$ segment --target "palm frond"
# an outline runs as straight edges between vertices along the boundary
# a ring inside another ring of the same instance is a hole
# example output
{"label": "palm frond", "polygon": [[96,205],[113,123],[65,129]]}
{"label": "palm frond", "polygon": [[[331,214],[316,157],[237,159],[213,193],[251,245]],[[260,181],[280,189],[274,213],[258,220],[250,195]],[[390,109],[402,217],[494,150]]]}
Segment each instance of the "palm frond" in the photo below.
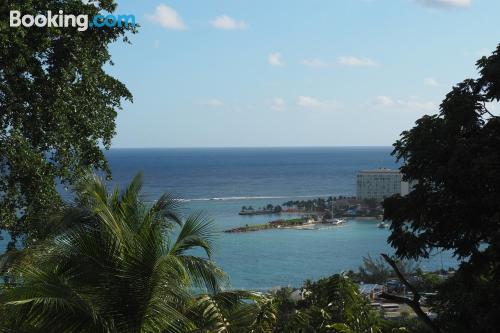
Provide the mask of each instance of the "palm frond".
{"label": "palm frond", "polygon": [[173,228],[172,223],[175,225],[182,226],[182,220],[180,215],[180,211],[181,201],[170,194],[165,193],[151,206],[148,212],[149,218],[156,221],[162,221],[165,227],[169,229]]}
{"label": "palm frond", "polygon": [[97,175],[93,173],[89,172],[83,175],[81,179],[76,183],[75,187],[77,198],[78,203],[79,201],[80,206],[85,207],[91,208],[97,203],[102,204],[106,204],[108,199],[108,192],[103,180]]}
{"label": "palm frond", "polygon": [[190,215],[182,226],[178,236],[170,251],[174,255],[181,255],[190,250],[198,249],[202,249],[209,258],[211,258],[213,251],[213,244],[216,234],[213,225],[213,220],[208,218],[199,212],[195,214]]}
{"label": "palm frond", "polygon": [[[179,210],[180,201],[167,194],[148,208],[140,199],[142,176],[138,174],[121,195],[118,188],[109,192],[105,184],[97,175],[87,174],[78,185],[78,205],[64,215],[48,232],[49,236],[43,241],[19,253],[13,253],[1,259],[3,263],[16,259],[10,270],[18,284],[0,295],[0,308],[13,316],[14,320],[8,327],[49,332],[188,332],[197,328],[192,311],[194,304],[204,311],[206,323],[211,327],[228,328],[230,323],[225,318],[235,318],[230,314],[256,314],[249,305],[242,301],[243,294],[222,293],[221,289],[228,283],[223,271],[211,260],[215,235],[212,221],[199,213],[188,217],[183,224]],[[198,294],[206,290],[209,295],[202,301]],[[248,302],[258,304],[249,294],[244,294]],[[251,324],[256,316],[248,315],[246,322]],[[173,230],[177,224],[180,230]],[[212,326],[216,322],[224,324]]]}
{"label": "palm frond", "polygon": [[95,308],[83,295],[76,292],[71,283],[72,277],[66,277],[60,274],[55,274],[55,267],[45,267],[41,269],[28,264],[18,267],[17,271],[23,276],[24,284],[10,290],[0,296],[0,302],[13,312],[20,321],[28,320],[34,326],[45,332],[63,332],[97,331],[101,328],[111,327],[112,323],[99,315]]}

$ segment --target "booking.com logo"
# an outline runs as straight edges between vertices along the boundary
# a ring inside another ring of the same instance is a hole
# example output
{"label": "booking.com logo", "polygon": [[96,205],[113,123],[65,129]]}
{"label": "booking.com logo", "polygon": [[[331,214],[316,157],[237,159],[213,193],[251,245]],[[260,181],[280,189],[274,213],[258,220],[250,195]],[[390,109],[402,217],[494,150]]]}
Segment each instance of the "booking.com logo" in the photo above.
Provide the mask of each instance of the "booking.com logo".
{"label": "booking.com logo", "polygon": [[77,27],[77,31],[86,31],[89,27],[93,28],[130,26],[136,27],[135,15],[103,15],[99,14],[94,16],[89,21],[89,16],[84,14],[78,15],[68,14],[64,14],[63,10],[59,10],[58,14],[54,14],[49,10],[46,15],[42,14],[32,15],[22,15],[21,11],[13,10],[10,13],[10,27],[30,27],[34,26],[39,27]]}

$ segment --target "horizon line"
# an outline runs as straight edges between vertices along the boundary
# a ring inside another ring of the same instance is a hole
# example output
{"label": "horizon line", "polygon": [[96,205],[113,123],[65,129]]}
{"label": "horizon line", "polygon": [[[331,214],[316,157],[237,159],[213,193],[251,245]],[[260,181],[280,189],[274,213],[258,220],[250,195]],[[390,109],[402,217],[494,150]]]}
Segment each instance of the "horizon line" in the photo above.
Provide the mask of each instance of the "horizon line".
{"label": "horizon line", "polygon": [[126,147],[128,146],[120,147],[112,147],[107,150],[120,149],[257,149],[255,148],[264,149],[289,148],[392,148],[392,145],[342,145],[344,146],[338,145],[340,146],[175,146],[153,147],[142,146],[132,147]]}

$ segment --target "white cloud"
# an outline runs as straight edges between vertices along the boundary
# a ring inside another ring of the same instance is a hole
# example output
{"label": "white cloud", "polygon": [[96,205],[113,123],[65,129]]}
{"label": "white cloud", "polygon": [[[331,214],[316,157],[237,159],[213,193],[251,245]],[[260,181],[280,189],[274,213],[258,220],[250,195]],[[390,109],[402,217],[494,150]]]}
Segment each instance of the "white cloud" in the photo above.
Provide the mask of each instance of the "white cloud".
{"label": "white cloud", "polygon": [[299,96],[297,101],[297,105],[304,108],[309,109],[318,109],[323,110],[336,108],[338,104],[334,101],[328,101],[320,100],[310,96]]}
{"label": "white cloud", "polygon": [[475,52],[475,56],[480,57],[486,56],[487,57],[491,55],[492,51],[492,50],[486,48],[482,48]]}
{"label": "white cloud", "polygon": [[434,112],[437,112],[439,108],[437,104],[431,101],[421,101],[414,99],[409,99],[411,100],[404,101],[402,105],[403,106],[409,111]]}
{"label": "white cloud", "polygon": [[145,15],[151,21],[161,25],[165,28],[175,30],[185,30],[187,27],[177,12],[172,8],[162,4],[156,7],[154,15]]}
{"label": "white cloud", "polygon": [[286,104],[285,100],[279,97],[276,97],[272,100],[270,108],[273,110],[278,111],[282,111],[286,109]]}
{"label": "white cloud", "polygon": [[318,68],[327,67],[329,66],[329,63],[317,58],[314,58],[310,59],[305,59],[301,61],[301,64],[308,67]]}
{"label": "white cloud", "polygon": [[282,58],[282,55],[278,52],[273,52],[275,53],[271,53],[268,57],[268,63],[273,66],[285,66],[285,64]]}
{"label": "white cloud", "polygon": [[394,99],[388,96],[382,95],[377,96],[371,104],[377,108],[398,110],[412,112],[438,112],[438,105],[431,101],[421,101],[417,96],[412,96],[407,99]]}
{"label": "white cloud", "polygon": [[299,96],[297,104],[300,106],[308,108],[317,108],[324,107],[324,103],[315,98],[308,96]]}
{"label": "white cloud", "polygon": [[419,3],[425,6],[432,7],[445,8],[462,7],[462,8],[471,6],[472,2],[472,0],[415,0]]}
{"label": "white cloud", "polygon": [[210,99],[201,103],[201,105],[212,107],[217,108],[215,107],[220,107],[224,106],[224,105],[223,101],[220,100],[215,98],[211,98],[213,99]]}
{"label": "white cloud", "polygon": [[429,77],[429,78],[424,79],[424,84],[427,86],[435,87],[440,85],[438,83],[434,78]]}
{"label": "white cloud", "polygon": [[377,96],[375,99],[374,104],[384,106],[392,106],[396,104],[396,103],[392,98],[387,96],[381,95],[382,96]]}
{"label": "white cloud", "polygon": [[341,65],[350,66],[374,66],[378,64],[373,60],[369,58],[365,57],[345,56],[343,56],[339,58],[339,62]]}
{"label": "white cloud", "polygon": [[233,18],[226,15],[221,15],[223,16],[219,16],[210,22],[212,26],[219,29],[232,30],[239,30],[246,29],[247,25],[244,21],[240,20],[240,21],[233,19]]}

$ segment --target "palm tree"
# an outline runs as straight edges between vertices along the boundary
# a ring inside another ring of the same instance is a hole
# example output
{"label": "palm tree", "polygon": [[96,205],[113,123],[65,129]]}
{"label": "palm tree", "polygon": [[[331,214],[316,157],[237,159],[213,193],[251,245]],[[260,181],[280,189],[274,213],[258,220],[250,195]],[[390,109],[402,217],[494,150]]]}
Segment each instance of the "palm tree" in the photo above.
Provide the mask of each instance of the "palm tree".
{"label": "palm tree", "polygon": [[277,318],[276,302],[274,298],[262,293],[249,291],[224,291],[211,295],[206,294],[198,297],[190,309],[190,318],[195,324],[195,328],[189,331],[189,333],[270,333],[274,332],[275,325]]}
{"label": "palm tree", "polygon": [[[258,317],[259,306],[265,298],[260,294],[222,291],[227,283],[226,274],[212,262],[214,231],[212,221],[199,214],[190,215],[183,222],[179,213],[179,201],[166,194],[153,204],[147,205],[140,198],[142,178],[139,173],[122,193],[116,188],[109,192],[102,180],[94,174],[88,174],[77,187],[77,207],[70,210],[60,221],[70,221],[44,241],[24,251],[10,270],[15,282],[13,287],[0,294],[0,308],[8,319],[4,323],[4,331],[60,332],[203,332],[203,325],[220,328],[219,332],[227,332],[231,318],[240,311],[239,322],[248,326],[260,324]],[[254,302],[242,302],[243,297]]]}

